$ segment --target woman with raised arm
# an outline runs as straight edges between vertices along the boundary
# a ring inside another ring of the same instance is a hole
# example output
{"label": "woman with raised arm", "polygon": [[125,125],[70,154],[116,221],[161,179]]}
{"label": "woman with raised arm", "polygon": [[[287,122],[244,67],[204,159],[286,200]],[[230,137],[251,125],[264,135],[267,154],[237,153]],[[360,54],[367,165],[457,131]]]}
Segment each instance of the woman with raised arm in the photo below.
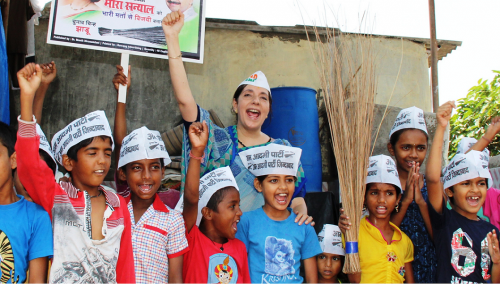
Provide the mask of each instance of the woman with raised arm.
{"label": "woman with raised arm", "polygon": [[[272,104],[272,98],[270,88],[265,76],[261,71],[257,71],[239,85],[234,94],[232,101],[232,109],[237,117],[237,124],[226,128],[221,128],[216,125],[210,119],[208,111],[198,106],[191,92],[182,60],[182,55],[179,46],[179,34],[184,22],[184,14],[177,12],[172,12],[164,18],[162,24],[168,48],[170,74],[175,96],[185,125],[186,130],[192,122],[209,121],[210,138],[203,157],[195,157],[191,155],[188,135],[184,133],[182,157],[182,188],[183,190],[188,161],[192,158],[202,160],[201,167],[201,176],[219,167],[230,166],[240,190],[241,202],[241,209],[245,212],[261,207],[264,203],[263,195],[256,191],[253,184],[255,176],[243,165],[238,153],[244,150],[273,143],[290,146],[289,142],[283,139],[273,139],[261,131],[262,125],[270,112]],[[293,198],[290,206],[298,215],[296,220],[302,222],[307,219],[306,223],[311,222],[312,218],[307,216],[307,208],[304,200],[306,179],[301,165],[300,167]]]}

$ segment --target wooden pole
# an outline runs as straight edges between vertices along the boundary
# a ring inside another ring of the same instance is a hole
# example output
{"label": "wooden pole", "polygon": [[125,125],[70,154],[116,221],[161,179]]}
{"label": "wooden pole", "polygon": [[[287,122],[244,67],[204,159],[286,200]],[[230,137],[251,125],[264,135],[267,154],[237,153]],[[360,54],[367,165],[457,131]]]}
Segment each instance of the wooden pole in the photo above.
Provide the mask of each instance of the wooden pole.
{"label": "wooden pole", "polygon": [[[123,69],[124,75],[125,73],[127,77],[128,76],[129,56],[129,54],[127,53],[122,53],[121,56],[121,65]],[[126,103],[126,97],[127,89],[127,85],[121,85],[120,83],[118,93],[118,102],[125,103]]]}
{"label": "wooden pole", "polygon": [[437,62],[438,58],[437,54],[438,48],[436,37],[435,11],[434,0],[429,0],[429,5],[430,27],[431,54],[431,84],[433,107],[433,112],[437,112],[439,105],[439,94],[438,75]]}

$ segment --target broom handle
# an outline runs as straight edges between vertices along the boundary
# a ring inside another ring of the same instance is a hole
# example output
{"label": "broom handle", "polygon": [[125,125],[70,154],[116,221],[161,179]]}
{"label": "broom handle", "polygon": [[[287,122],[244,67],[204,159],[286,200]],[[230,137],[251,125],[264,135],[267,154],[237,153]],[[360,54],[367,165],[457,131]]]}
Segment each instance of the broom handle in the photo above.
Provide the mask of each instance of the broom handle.
{"label": "broom handle", "polygon": [[[123,85],[119,84],[118,97],[118,102],[122,103],[126,103],[126,97],[127,89],[127,85]],[[125,74],[129,74],[127,73],[129,62],[129,54],[127,53],[121,53],[121,65],[123,69]]]}

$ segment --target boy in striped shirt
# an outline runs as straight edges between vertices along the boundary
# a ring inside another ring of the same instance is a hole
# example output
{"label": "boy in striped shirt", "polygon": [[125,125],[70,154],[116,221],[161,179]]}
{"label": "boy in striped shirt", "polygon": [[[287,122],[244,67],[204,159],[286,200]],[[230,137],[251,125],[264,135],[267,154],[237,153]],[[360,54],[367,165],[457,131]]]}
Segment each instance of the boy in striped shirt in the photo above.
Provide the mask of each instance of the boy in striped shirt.
{"label": "boy in striped shirt", "polygon": [[38,153],[39,145],[39,137],[36,133],[36,120],[33,116],[33,101],[35,93],[40,84],[42,73],[40,66],[30,63],[17,73],[21,91],[21,114],[18,119],[19,123],[18,139],[16,144],[19,178],[34,202],[42,206],[49,214],[53,222],[54,254],[49,281],[53,283],[70,282],[87,283],[135,283],[135,279],[132,248],[130,216],[123,198],[112,192],[104,190],[101,184],[110,168],[113,143],[109,124],[103,111],[96,111],[74,121],[53,136],[52,145],[55,159],[71,174],[71,182],[55,183],[52,170],[41,160]]}

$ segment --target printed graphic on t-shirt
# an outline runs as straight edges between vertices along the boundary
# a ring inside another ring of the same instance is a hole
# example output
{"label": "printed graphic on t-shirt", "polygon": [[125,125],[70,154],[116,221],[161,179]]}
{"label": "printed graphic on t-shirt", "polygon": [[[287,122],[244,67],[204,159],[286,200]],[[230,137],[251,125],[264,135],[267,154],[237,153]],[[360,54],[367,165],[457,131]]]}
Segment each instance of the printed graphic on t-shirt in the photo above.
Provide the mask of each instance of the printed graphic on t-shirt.
{"label": "printed graphic on t-shirt", "polygon": [[[472,248],[473,244],[472,240],[466,232],[465,232],[460,228],[454,232],[452,238],[452,253],[451,264],[455,270],[460,276],[465,277],[473,273],[475,269],[475,265],[477,257]],[[463,265],[460,265],[462,258],[463,260]]]}
{"label": "printed graphic on t-shirt", "polygon": [[482,276],[484,280],[487,280],[491,278],[491,275],[488,273],[489,271],[490,262],[491,258],[489,254],[488,245],[488,241],[487,236],[481,243],[481,265],[480,263],[481,268]]}
{"label": "printed graphic on t-shirt", "polygon": [[63,262],[62,266],[54,275],[54,280],[51,282],[58,283],[116,283],[116,271],[112,264],[117,262],[118,252],[115,253],[112,259],[109,259],[105,256],[96,248],[89,248],[91,249],[83,248],[85,255],[77,262]]}
{"label": "printed graphic on t-shirt", "polygon": [[273,236],[267,236],[265,243],[265,273],[276,276],[282,276],[295,273],[294,264],[295,264],[294,255],[294,251],[293,246],[291,241],[284,239],[279,239]]}
{"label": "printed graphic on t-shirt", "polygon": [[0,283],[8,283],[6,282],[17,283],[19,280],[19,275],[15,278],[15,268],[14,255],[12,247],[9,239],[4,232],[0,230],[0,264],[1,272]]}
{"label": "printed graphic on t-shirt", "polygon": [[[473,242],[466,232],[463,232],[461,228],[460,228],[454,232],[452,240],[452,256],[451,263],[455,270],[460,276],[465,277],[471,274],[475,271],[475,267],[477,256],[473,250]],[[481,269],[481,274],[484,280],[488,280],[492,277],[489,273],[491,258],[489,254],[487,236],[481,243],[481,261],[480,265]],[[452,276],[452,283],[462,281],[461,277],[456,277]],[[459,265],[460,261],[464,265]]]}
{"label": "printed graphic on t-shirt", "polygon": [[232,257],[226,254],[219,253],[211,256],[209,260],[208,277],[208,283],[219,283],[223,284],[232,283],[236,283],[238,278],[238,271],[236,263]]}

